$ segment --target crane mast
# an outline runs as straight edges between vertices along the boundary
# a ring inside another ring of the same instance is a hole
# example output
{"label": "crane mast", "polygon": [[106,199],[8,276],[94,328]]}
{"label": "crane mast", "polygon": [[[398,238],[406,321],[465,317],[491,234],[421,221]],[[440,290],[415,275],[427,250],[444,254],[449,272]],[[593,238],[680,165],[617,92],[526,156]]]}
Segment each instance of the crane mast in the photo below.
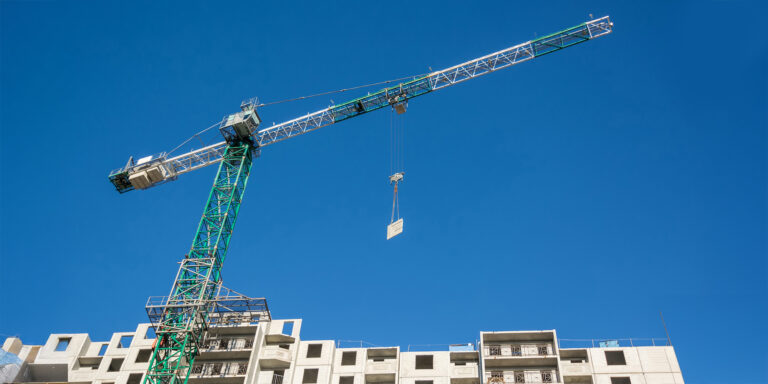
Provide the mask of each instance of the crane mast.
{"label": "crane mast", "polygon": [[[226,117],[219,125],[224,141],[172,157],[162,154],[129,161],[125,166],[111,172],[109,178],[120,194],[136,189],[146,189],[175,179],[180,175],[217,163],[219,167],[189,253],[182,260],[169,296],[147,307],[157,338],[144,383],[186,383],[208,327],[212,325],[212,311],[217,301],[217,292],[221,291],[221,272],[251,169],[252,162],[261,148],[299,135],[389,106],[402,111],[405,103],[412,98],[465,81],[611,33],[613,28],[612,22],[605,16],[582,24],[429,74],[416,77],[409,81],[260,130],[260,119],[254,102],[241,104],[241,111]],[[256,307],[255,312],[266,311],[266,300],[253,298]],[[229,295],[221,301],[232,299]]]}

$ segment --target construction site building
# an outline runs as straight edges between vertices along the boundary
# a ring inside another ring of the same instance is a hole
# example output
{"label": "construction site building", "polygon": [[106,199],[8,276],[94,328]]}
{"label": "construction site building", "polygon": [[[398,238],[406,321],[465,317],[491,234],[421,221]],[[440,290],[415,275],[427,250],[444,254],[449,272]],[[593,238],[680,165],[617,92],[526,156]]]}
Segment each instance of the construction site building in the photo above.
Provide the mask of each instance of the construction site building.
{"label": "construction site building", "polygon": [[[481,332],[478,340],[461,344],[399,347],[380,347],[361,342],[352,343],[329,340],[300,340],[302,319],[260,321],[255,317],[239,323],[223,323],[209,327],[202,349],[193,366],[189,380],[193,384],[499,384],[535,383],[592,384],[685,384],[673,347],[664,339],[572,340],[558,339],[556,330]],[[151,324],[139,324],[135,331],[114,333],[109,341],[92,341],[88,334],[51,334],[43,346],[24,345],[18,337],[7,338],[2,347],[4,365],[0,366],[0,378],[12,383],[42,383],[141,384],[150,360],[155,339]]]}

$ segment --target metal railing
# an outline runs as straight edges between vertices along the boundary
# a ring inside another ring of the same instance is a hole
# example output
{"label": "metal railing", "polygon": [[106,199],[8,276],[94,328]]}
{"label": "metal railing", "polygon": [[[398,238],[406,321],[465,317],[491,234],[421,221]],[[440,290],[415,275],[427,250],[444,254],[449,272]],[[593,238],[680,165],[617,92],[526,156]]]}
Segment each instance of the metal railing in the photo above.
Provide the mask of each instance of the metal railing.
{"label": "metal railing", "polygon": [[362,340],[337,340],[336,348],[354,348],[381,347],[383,346],[376,345],[372,343]]}
{"label": "metal railing", "polygon": [[282,384],[283,382],[283,375],[273,374],[271,384]]}
{"label": "metal railing", "polygon": [[623,347],[656,346],[671,346],[670,340],[667,338],[623,338],[619,339],[558,339],[558,348],[600,348]]}
{"label": "metal railing", "polygon": [[471,343],[455,344],[410,344],[406,347],[408,352],[431,351],[441,351],[464,352],[468,352],[477,351],[476,344],[469,342]]}
{"label": "metal railing", "polygon": [[204,341],[201,351],[206,352],[214,352],[233,351],[248,350],[253,348],[253,339],[245,338],[212,338]]}
{"label": "metal railing", "polygon": [[521,344],[517,345],[489,345],[484,348],[484,356],[515,357],[542,356],[554,356],[555,352],[549,344]]}
{"label": "metal railing", "polygon": [[221,377],[226,376],[230,376],[245,375],[247,370],[247,362],[233,362],[229,363],[212,363],[196,364],[192,366],[191,375],[198,377],[204,377],[217,376]]}

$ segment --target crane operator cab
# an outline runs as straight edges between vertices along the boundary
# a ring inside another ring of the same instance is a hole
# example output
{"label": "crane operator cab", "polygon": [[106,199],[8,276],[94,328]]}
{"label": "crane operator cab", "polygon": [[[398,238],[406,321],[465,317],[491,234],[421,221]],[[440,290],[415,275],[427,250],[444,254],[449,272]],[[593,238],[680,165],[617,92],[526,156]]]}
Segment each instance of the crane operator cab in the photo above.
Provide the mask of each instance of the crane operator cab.
{"label": "crane operator cab", "polygon": [[261,121],[256,111],[256,105],[255,100],[241,103],[241,111],[227,116],[222,122],[219,129],[221,133],[224,137],[228,144],[235,144],[243,142],[247,142],[253,144],[252,136],[255,132]]}

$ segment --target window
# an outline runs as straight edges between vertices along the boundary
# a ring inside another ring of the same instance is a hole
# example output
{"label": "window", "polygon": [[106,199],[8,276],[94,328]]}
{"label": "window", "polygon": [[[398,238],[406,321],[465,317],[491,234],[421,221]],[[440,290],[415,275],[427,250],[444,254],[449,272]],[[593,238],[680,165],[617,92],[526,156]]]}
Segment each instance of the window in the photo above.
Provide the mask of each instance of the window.
{"label": "window", "polygon": [[218,349],[221,350],[225,350],[228,348],[229,344],[229,340],[225,339],[220,339],[219,342]]}
{"label": "window", "polygon": [[254,339],[245,339],[244,346],[245,349],[251,349],[253,346]]}
{"label": "window", "polygon": [[611,377],[611,384],[631,384],[631,381],[629,377]]}
{"label": "window", "polygon": [[286,349],[286,350],[290,349],[290,345],[286,344],[281,344],[280,343],[279,348]]}
{"label": "window", "polygon": [[466,366],[466,361],[457,361],[453,364],[456,366]]}
{"label": "window", "polygon": [[489,348],[489,355],[494,356],[501,355],[501,349],[500,345],[490,345]]}
{"label": "window", "polygon": [[203,369],[203,366],[200,364],[196,364],[192,366],[191,374],[201,374]]}
{"label": "window", "polygon": [[127,384],[141,384],[142,375],[144,375],[141,373],[132,373],[134,374],[130,374],[126,383]]}
{"label": "window", "polygon": [[348,351],[342,353],[342,357],[341,364],[342,366],[355,365],[356,363],[356,351]]}
{"label": "window", "polygon": [[110,361],[110,366],[109,364],[108,372],[115,372],[120,371],[121,368],[124,360],[123,358],[115,358]]}
{"label": "window", "polygon": [[133,338],[134,337],[129,335],[127,336],[121,336],[118,344],[118,348],[128,348],[132,342]]}
{"label": "window", "polygon": [[526,382],[525,378],[525,372],[521,371],[515,371],[514,373],[515,383],[524,383]]}
{"label": "window", "polygon": [[322,344],[311,344],[309,345],[308,346],[306,358],[317,358],[321,357],[322,349]]}
{"label": "window", "polygon": [[417,380],[416,379],[415,384],[433,384],[433,381],[431,380]]}
{"label": "window", "polygon": [[56,346],[55,351],[59,352],[64,351],[68,348],[71,338],[67,337],[68,338],[59,338]]}
{"label": "window", "polygon": [[513,345],[512,347],[511,345],[511,355],[514,356],[522,356],[522,350],[521,346],[517,345]]}
{"label": "window", "polygon": [[542,383],[551,383],[553,382],[552,375],[552,371],[548,370],[546,371],[542,371],[540,372],[541,378]]}
{"label": "window", "polygon": [[289,322],[284,322],[283,324],[283,328],[281,333],[285,335],[291,336],[293,331],[293,327],[294,323],[291,321]]}
{"label": "window", "polygon": [[140,363],[145,363],[150,361],[152,350],[150,349],[143,349],[138,352],[135,362]]}
{"label": "window", "polygon": [[303,377],[302,380],[302,384],[312,384],[317,383],[318,373],[319,369],[304,369]]}
{"label": "window", "polygon": [[625,357],[623,351],[605,351],[605,354],[607,365],[626,365],[626,362]]}
{"label": "window", "polygon": [[431,355],[417,355],[416,357],[415,368],[418,369],[433,369],[433,356]]}
{"label": "window", "polygon": [[214,363],[211,368],[211,375],[220,375],[221,373],[222,367],[222,363]]}
{"label": "window", "polygon": [[275,370],[274,372],[273,370],[272,383],[270,384],[282,384],[283,380],[284,370]]}
{"label": "window", "polygon": [[543,346],[539,346],[537,347],[539,356],[540,355],[548,355],[548,346],[544,345]]}
{"label": "window", "polygon": [[106,343],[101,345],[98,354],[98,356],[103,356],[105,353],[108,347],[108,343]]}
{"label": "window", "polygon": [[237,366],[237,374],[240,375],[245,375],[246,373],[247,367],[247,363],[238,363]]}
{"label": "window", "polygon": [[354,376],[341,376],[339,380],[339,384],[354,384]]}

